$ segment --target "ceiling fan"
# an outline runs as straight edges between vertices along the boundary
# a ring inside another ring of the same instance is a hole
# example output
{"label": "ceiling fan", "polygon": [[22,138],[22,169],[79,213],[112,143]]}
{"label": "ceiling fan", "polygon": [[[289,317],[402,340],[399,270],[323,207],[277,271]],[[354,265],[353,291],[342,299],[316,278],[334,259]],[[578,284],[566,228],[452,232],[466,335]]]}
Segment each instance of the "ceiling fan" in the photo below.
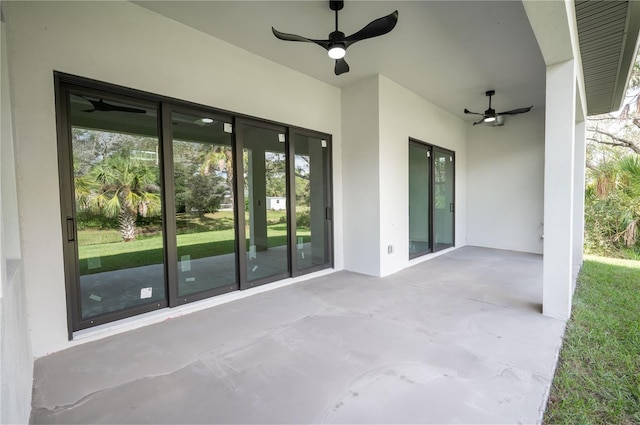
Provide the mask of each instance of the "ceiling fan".
{"label": "ceiling fan", "polygon": [[90,113],[97,111],[106,112],[118,111],[118,112],[141,113],[146,113],[146,110],[142,109],[122,106],[105,102],[103,99],[95,100],[82,96],[79,96],[92,104],[93,109],[87,109],[82,111]]}
{"label": "ceiling fan", "polygon": [[483,123],[487,123],[495,126],[499,126],[505,124],[502,117],[506,115],[514,115],[529,112],[533,106],[515,109],[509,111],[501,112],[497,112],[492,108],[491,103],[491,97],[495,94],[495,90],[490,90],[485,93],[489,98],[489,108],[485,110],[483,114],[475,112],[470,111],[465,108],[463,113],[468,114],[481,115],[483,119],[477,120],[479,121],[473,123],[474,126]]}
{"label": "ceiling fan", "polygon": [[279,39],[286,41],[308,42],[317,44],[327,50],[330,58],[335,59],[335,66],[334,70],[336,75],[340,75],[349,71],[349,66],[344,59],[347,48],[358,41],[383,35],[391,31],[396,25],[398,18],[398,10],[386,16],[376,19],[357,32],[349,36],[338,30],[338,11],[344,7],[344,1],[329,1],[329,6],[331,10],[335,11],[335,31],[330,33],[327,40],[312,39],[293,34],[282,33],[272,27],[273,34]]}

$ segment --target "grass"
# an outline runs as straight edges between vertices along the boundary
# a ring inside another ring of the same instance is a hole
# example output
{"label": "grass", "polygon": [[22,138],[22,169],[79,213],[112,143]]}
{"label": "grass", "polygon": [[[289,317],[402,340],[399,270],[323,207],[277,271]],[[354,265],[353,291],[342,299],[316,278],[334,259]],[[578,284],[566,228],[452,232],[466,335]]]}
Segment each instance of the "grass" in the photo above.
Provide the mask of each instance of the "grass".
{"label": "grass", "polygon": [[[163,245],[162,234],[158,232],[142,232],[133,242],[121,242],[120,231],[112,229],[104,229],[86,228],[78,231],[79,247],[80,273],[83,275],[154,264],[161,264],[163,260]],[[202,216],[181,214],[177,218],[178,233],[177,237],[178,251],[178,258],[188,254],[191,259],[195,259],[233,253],[235,248],[235,238],[232,212],[222,211]],[[281,223],[286,215],[280,211],[269,211],[267,215],[267,234],[269,247],[283,246],[287,244],[286,224]],[[297,235],[303,236],[305,243],[311,239],[309,229],[297,228]],[[249,238],[245,243],[248,250]]]}
{"label": "grass", "polygon": [[588,256],[585,260],[579,279],[574,301],[573,313],[567,327],[558,365],[544,419],[546,424],[640,424],[640,262],[634,261]]}

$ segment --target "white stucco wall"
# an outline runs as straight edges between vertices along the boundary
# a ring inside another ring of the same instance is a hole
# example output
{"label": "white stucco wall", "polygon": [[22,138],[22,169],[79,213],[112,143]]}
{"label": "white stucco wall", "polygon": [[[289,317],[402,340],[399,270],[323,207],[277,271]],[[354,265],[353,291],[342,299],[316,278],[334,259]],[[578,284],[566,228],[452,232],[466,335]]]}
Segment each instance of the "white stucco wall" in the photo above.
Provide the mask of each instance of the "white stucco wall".
{"label": "white stucco wall", "polygon": [[468,154],[470,159],[467,164],[468,204],[468,226],[467,233],[469,245],[535,253],[542,253],[543,240],[544,150],[544,108],[535,107],[528,113],[505,118],[505,126],[493,127],[481,125],[468,127]]}
{"label": "white stucco wall", "polygon": [[380,256],[378,250],[380,239],[380,217],[379,120],[379,100],[378,77],[372,76],[342,89],[343,161],[344,193],[343,197],[344,211],[344,219],[345,269],[375,276],[380,276]]}
{"label": "white stucco wall", "polygon": [[[380,75],[367,78],[343,90],[343,112],[345,224],[345,268],[375,276],[386,276],[409,266],[408,240],[409,235],[408,192],[408,149],[410,137],[455,151],[456,155],[456,246],[464,246],[466,241],[466,127],[463,121],[439,108],[389,79]],[[390,244],[393,252],[387,253]]]}
{"label": "white stucco wall", "polygon": [[[55,70],[263,118],[333,134],[333,165],[334,199],[342,200],[342,158],[340,90],[226,43],[128,2],[11,2],[3,5],[7,26],[9,62],[13,71],[14,115],[16,142],[16,163],[24,269],[33,352],[36,357],[71,346],[67,339],[66,308],[59,201],[53,74]],[[335,202],[334,219],[335,266],[339,269],[343,267],[342,202]]]}
{"label": "white stucco wall", "polygon": [[15,170],[14,165],[14,140],[5,30],[5,23],[0,23],[0,183],[1,190],[0,203],[0,334],[0,424],[28,423],[31,407],[31,389],[33,377],[33,359],[27,321],[27,303],[22,270],[19,239]]}
{"label": "white stucco wall", "polygon": [[[408,196],[409,192],[408,177],[408,150],[410,137],[454,151],[456,156],[455,173],[455,246],[460,247],[466,245],[467,197],[467,177],[466,126],[464,121],[443,110],[384,76],[379,77],[380,104],[380,206],[380,236],[381,276],[385,276],[409,266],[409,225]],[[388,245],[393,245],[393,253],[388,254]]]}

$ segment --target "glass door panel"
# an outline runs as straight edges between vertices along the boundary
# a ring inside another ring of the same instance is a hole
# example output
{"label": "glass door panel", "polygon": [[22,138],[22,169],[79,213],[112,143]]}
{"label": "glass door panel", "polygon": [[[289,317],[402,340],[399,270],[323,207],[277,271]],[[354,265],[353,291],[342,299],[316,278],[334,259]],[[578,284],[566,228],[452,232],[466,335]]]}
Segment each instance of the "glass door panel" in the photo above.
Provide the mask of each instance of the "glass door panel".
{"label": "glass door panel", "polygon": [[435,148],[433,149],[434,165],[434,251],[438,251],[450,247],[454,245],[454,212],[455,208],[454,191],[454,153],[436,148]]}
{"label": "glass door panel", "polygon": [[295,160],[295,225],[296,233],[295,242],[296,270],[302,270],[324,265],[329,262],[329,220],[327,219],[328,193],[329,186],[327,168],[328,157],[326,140],[295,133],[294,138]]}
{"label": "glass door panel", "polygon": [[234,201],[233,188],[233,160],[231,123],[215,118],[172,112],[172,124],[175,216],[177,251],[178,296],[182,297],[236,284],[235,237]]}
{"label": "glass door panel", "polygon": [[416,143],[411,142],[409,146],[409,251],[410,259],[425,253],[431,252],[431,234],[430,229],[431,225],[430,212],[431,186],[431,151],[430,147]]}
{"label": "glass door panel", "polygon": [[243,174],[244,180],[242,189],[245,205],[245,235],[246,239],[245,266],[246,281],[250,283],[277,276],[286,276],[289,272],[288,240],[289,236],[287,216],[288,206],[287,200],[286,147],[286,135],[284,131],[269,129],[245,124],[240,127],[243,155]]}
{"label": "glass door panel", "polygon": [[163,246],[163,233],[161,185],[157,110],[118,100],[89,95],[70,94],[69,99],[73,171],[73,186],[77,232],[77,254],[79,274],[79,317],[80,321],[149,304],[166,305]]}

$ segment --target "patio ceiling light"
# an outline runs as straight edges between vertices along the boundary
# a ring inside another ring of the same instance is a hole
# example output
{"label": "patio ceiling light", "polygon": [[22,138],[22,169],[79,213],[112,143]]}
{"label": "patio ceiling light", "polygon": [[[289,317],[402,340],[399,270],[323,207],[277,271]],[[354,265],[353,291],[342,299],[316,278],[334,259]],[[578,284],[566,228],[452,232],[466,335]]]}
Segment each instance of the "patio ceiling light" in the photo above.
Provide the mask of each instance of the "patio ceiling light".
{"label": "patio ceiling light", "polygon": [[207,117],[201,119],[202,122],[207,124],[212,123],[213,123],[214,120],[210,118],[205,118]]}
{"label": "patio ceiling light", "polygon": [[346,50],[345,50],[343,45],[338,44],[334,44],[328,51],[328,54],[330,58],[335,59],[340,59],[344,57],[346,53]]}

